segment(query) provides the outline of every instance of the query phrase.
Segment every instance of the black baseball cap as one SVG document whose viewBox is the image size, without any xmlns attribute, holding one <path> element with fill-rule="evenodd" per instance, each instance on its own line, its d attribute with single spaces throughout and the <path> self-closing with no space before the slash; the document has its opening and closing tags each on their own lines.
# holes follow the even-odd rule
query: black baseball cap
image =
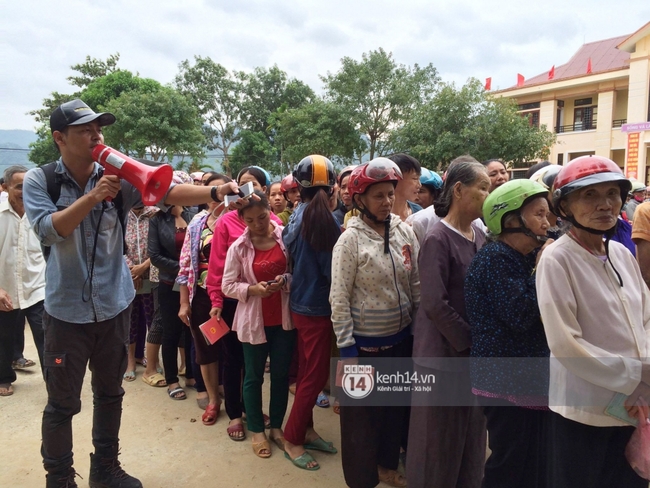
<svg viewBox="0 0 650 488">
<path fill-rule="evenodd" d="M 80 99 L 76 99 L 62 104 L 54 110 L 50 117 L 50 124 L 51 132 L 64 130 L 67 127 L 73 125 L 82 125 L 97 120 L 101 126 L 107 126 L 115 123 L 116 119 L 114 115 L 110 113 L 96 113 Z"/>
</svg>

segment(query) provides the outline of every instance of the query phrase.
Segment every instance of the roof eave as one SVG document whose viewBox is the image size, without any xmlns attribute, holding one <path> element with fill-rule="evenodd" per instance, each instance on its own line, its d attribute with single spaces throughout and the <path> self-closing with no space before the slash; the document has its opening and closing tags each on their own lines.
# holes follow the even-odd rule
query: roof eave
<svg viewBox="0 0 650 488">
<path fill-rule="evenodd" d="M 551 90 L 557 88 L 565 88 L 556 86 L 570 80 L 585 79 L 583 83 L 577 83 L 576 85 L 588 84 L 596 81 L 600 82 L 605 80 L 595 80 L 594 78 L 600 75 L 613 73 L 620 71 L 622 76 L 619 77 L 623 78 L 626 77 L 629 66 L 625 67 L 618 67 L 613 69 L 601 71 L 597 73 L 584 74 L 552 80 L 544 81 L 532 84 L 525 85 L 521 87 L 516 86 L 492 92 L 494 94 L 502 94 L 507 92 L 520 91 L 524 92 L 530 88 L 537 88 L 542 86 L 547 87 Z M 615 76 L 613 77 L 606 77 L 607 80 L 619 78 Z M 592 78 L 591 80 L 587 80 L 587 78 Z M 622 75 L 624 71 L 626 75 Z"/>
<path fill-rule="evenodd" d="M 617 46 L 617 49 L 630 53 L 634 52 L 636 44 L 638 41 L 647 36 L 650 35 L 650 21 L 642 27 L 627 38 Z"/>
</svg>

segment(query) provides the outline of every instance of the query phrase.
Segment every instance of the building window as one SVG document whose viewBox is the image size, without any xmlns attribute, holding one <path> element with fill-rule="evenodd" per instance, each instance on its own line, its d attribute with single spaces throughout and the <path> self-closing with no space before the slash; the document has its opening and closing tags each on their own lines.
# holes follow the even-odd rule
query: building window
<svg viewBox="0 0 650 488">
<path fill-rule="evenodd" d="M 535 111 L 520 112 L 520 114 L 523 118 L 527 118 L 528 119 L 528 123 L 530 127 L 535 127 L 539 128 L 540 120 L 540 111 L 539 110 Z"/>
<path fill-rule="evenodd" d="M 557 164 L 560 166 L 562 166 L 564 161 L 564 155 L 563 153 L 559 153 L 557 156 Z"/>
<path fill-rule="evenodd" d="M 576 131 L 592 130 L 596 128 L 597 116 L 597 106 L 591 106 L 593 107 L 575 108 L 574 111 L 574 119 L 573 130 Z"/>
<path fill-rule="evenodd" d="M 519 111 L 524 111 L 528 110 L 539 109 L 541 104 L 541 102 L 534 102 L 536 103 L 521 104 L 518 108 Z"/>
<path fill-rule="evenodd" d="M 584 98 L 582 99 L 576 99 L 574 102 L 574 106 L 581 106 L 592 105 L 592 98 Z"/>
</svg>

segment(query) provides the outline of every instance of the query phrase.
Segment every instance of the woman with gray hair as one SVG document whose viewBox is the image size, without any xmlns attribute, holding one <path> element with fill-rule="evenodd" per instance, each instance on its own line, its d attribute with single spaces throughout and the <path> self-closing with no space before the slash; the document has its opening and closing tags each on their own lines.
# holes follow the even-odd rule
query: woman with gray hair
<svg viewBox="0 0 650 488">
<path fill-rule="evenodd" d="M 440 198 L 434 203 L 436 214 L 443 219 L 433 226 L 425 238 L 420 255 L 421 302 L 414 324 L 414 341 L 413 356 L 417 375 L 435 375 L 433 391 L 425 395 L 413 394 L 407 455 L 407 477 L 410 487 L 479 487 L 482 479 L 486 444 L 486 431 L 484 415 L 471 393 L 469 370 L 469 355 L 471 344 L 471 333 L 465 309 L 464 282 L 467 270 L 475 254 L 486 242 L 485 234 L 474 221 L 482 215 L 482 206 L 489 192 L 490 180 L 484 167 L 472 157 L 465 156 L 451 162 Z"/>
</svg>

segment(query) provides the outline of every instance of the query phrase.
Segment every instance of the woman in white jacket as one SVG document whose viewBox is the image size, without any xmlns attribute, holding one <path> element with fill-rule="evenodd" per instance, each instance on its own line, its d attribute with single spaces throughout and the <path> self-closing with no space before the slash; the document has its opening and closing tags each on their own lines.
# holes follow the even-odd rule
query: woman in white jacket
<svg viewBox="0 0 650 488">
<path fill-rule="evenodd" d="M 350 176 L 348 186 L 354 205 L 360 212 L 360 216 L 350 219 L 346 230 L 337 241 L 333 251 L 330 299 L 333 326 L 342 358 L 358 357 L 359 363 L 370 362 L 360 358 L 410 357 L 412 349 L 410 325 L 420 299 L 420 285 L 417 264 L 419 246 L 412 228 L 391 212 L 395 196 L 395 187 L 401 176 L 399 168 L 387 158 L 377 158 L 369 163 L 356 167 Z M 347 486 L 363 488 L 374 486 L 381 480 L 395 486 L 406 486 L 406 479 L 397 473 L 401 436 L 406 424 L 407 407 L 389 406 L 346 406 L 341 406 L 341 435 L 343 468 Z"/>
<path fill-rule="evenodd" d="M 609 240 L 615 230 L 622 203 L 630 188 L 630 183 L 613 161 L 596 155 L 577 158 L 561 169 L 553 185 L 553 202 L 556 214 L 573 226 L 544 252 L 538 264 L 536 282 L 539 306 L 551 354 L 550 371 L 549 406 L 553 412 L 550 418 L 548 456 L 550 461 L 548 487 L 606 487 L 647 488 L 648 484 L 633 471 L 624 456 L 625 448 L 634 430 L 630 425 L 605 413 L 607 406 L 617 394 L 627 395 L 626 406 L 633 417 L 636 413 L 636 401 L 641 396 L 650 404 L 650 364 L 648 360 L 650 325 L 650 293 L 633 256 L 623 245 Z"/>
</svg>

